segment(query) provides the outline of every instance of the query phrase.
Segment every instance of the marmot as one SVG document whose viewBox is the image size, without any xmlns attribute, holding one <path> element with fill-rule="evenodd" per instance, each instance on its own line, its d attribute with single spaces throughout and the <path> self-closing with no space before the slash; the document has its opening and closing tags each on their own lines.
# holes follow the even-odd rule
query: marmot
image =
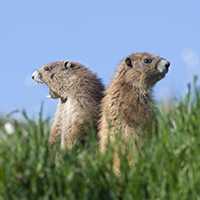
<svg viewBox="0 0 200 200">
<path fill-rule="evenodd" d="M 141 142 L 140 136 L 135 133 L 136 129 L 142 125 L 143 125 L 142 129 L 145 128 L 145 123 L 149 115 L 153 114 L 153 110 L 151 106 L 150 106 L 153 102 L 151 97 L 152 87 L 160 80 L 165 77 L 165 75 L 168 71 L 170 64 L 168 61 L 155 55 L 146 53 L 137 53 L 129 56 L 124 59 L 119 66 L 116 71 L 116 73 L 110 84 L 105 92 L 105 96 L 102 100 L 102 112 L 100 121 L 99 126 L 99 130 L 98 136 L 100 139 L 100 150 L 103 154 L 105 151 L 106 143 L 109 137 L 112 142 L 116 135 L 121 131 L 121 135 L 126 141 L 130 139 L 130 136 L 135 136 L 137 143 Z M 120 166 L 118 157 L 114 154 L 114 170 L 117 176 L 120 174 L 119 166 Z M 138 149 L 134 146 L 137 154 Z M 125 144 L 121 144 L 118 146 L 125 146 Z"/>
<path fill-rule="evenodd" d="M 97 124 L 99 120 L 100 116 L 100 102 L 103 96 L 104 87 L 100 79 L 88 69 L 79 63 L 67 61 L 62 61 L 58 62 L 55 62 L 44 65 L 43 67 L 33 73 L 32 76 L 36 83 L 43 83 L 47 85 L 49 89 L 50 98 L 55 99 L 60 98 L 59 102 L 52 127 L 50 135 L 49 140 L 50 145 L 55 145 L 57 138 L 61 138 L 61 148 L 71 148 L 75 144 L 78 138 L 83 145 L 85 142 L 84 137 L 86 133 L 84 129 L 86 122 L 89 127 L 90 125 L 89 120 L 93 121 L 93 125 L 97 132 Z"/>
</svg>

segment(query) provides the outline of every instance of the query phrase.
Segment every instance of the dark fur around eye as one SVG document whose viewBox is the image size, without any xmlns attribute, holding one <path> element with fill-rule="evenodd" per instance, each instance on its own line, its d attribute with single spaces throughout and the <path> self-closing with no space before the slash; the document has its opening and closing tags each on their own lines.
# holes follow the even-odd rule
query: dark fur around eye
<svg viewBox="0 0 200 200">
<path fill-rule="evenodd" d="M 51 67 L 47 67 L 46 66 L 45 71 L 51 71 L 53 69 Z"/>
<path fill-rule="evenodd" d="M 150 59 L 144 59 L 144 61 L 142 62 L 147 63 L 151 63 L 153 61 Z"/>
<path fill-rule="evenodd" d="M 53 78 L 54 74 L 54 72 L 51 76 L 51 80 Z"/>
</svg>

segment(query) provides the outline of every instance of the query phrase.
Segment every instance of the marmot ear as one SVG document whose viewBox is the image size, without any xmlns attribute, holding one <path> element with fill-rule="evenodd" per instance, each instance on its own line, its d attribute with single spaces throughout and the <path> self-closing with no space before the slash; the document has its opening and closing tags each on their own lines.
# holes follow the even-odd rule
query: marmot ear
<svg viewBox="0 0 200 200">
<path fill-rule="evenodd" d="M 69 69 L 72 68 L 72 65 L 70 61 L 65 61 L 63 64 L 63 65 L 65 69 Z"/>
<path fill-rule="evenodd" d="M 129 57 L 127 58 L 126 58 L 125 62 L 127 67 L 130 68 L 132 68 L 133 67 L 132 62 L 132 61 Z"/>
</svg>

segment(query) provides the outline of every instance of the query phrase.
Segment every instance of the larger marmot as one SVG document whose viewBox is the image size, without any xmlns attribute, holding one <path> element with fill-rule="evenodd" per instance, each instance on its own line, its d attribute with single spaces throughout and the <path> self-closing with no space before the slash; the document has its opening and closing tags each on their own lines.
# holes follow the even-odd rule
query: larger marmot
<svg viewBox="0 0 200 200">
<path fill-rule="evenodd" d="M 116 136 L 120 131 L 123 139 L 128 140 L 134 135 L 138 143 L 142 142 L 140 136 L 135 133 L 136 129 L 142 125 L 144 125 L 141 129 L 145 129 L 145 124 L 148 116 L 153 114 L 153 110 L 150 105 L 153 103 L 151 96 L 152 88 L 158 81 L 165 77 L 165 75 L 168 71 L 170 64 L 168 61 L 155 55 L 146 53 L 137 53 L 129 56 L 123 60 L 117 69 L 116 73 L 109 86 L 107 91 L 105 91 L 105 96 L 102 100 L 102 115 L 100 121 L 99 131 L 98 135 L 100 139 L 100 149 L 103 154 L 105 152 L 106 144 L 109 137 L 112 142 Z M 119 161 L 117 156 L 115 156 L 115 164 L 114 168 L 116 174 L 119 175 L 120 172 L 119 167 Z M 136 153 L 139 150 L 135 147 Z"/>
<path fill-rule="evenodd" d="M 79 63 L 67 61 L 60 61 L 47 64 L 32 74 L 32 78 L 38 83 L 42 83 L 46 84 L 49 88 L 49 94 L 52 99 L 60 99 L 57 109 L 54 122 L 51 128 L 51 131 L 49 139 L 50 145 L 54 145 L 59 137 L 61 140 L 61 149 L 66 147 L 71 148 L 75 144 L 78 138 L 84 145 L 85 141 L 84 138 L 86 133 L 84 128 L 86 124 L 90 126 L 88 120 L 92 120 L 94 126 L 97 131 L 97 125 L 100 115 L 100 102 L 103 96 L 104 87 L 101 82 L 99 78 L 89 70 Z"/>
</svg>

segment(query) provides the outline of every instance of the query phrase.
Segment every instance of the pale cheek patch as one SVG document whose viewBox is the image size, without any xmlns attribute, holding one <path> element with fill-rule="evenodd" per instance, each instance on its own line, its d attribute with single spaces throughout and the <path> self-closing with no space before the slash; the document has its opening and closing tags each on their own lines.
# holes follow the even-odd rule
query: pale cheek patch
<svg viewBox="0 0 200 200">
<path fill-rule="evenodd" d="M 165 74 L 168 72 L 168 67 L 166 66 L 167 62 L 167 61 L 163 59 L 163 60 L 160 61 L 157 65 L 157 69 L 160 73 Z"/>
</svg>

